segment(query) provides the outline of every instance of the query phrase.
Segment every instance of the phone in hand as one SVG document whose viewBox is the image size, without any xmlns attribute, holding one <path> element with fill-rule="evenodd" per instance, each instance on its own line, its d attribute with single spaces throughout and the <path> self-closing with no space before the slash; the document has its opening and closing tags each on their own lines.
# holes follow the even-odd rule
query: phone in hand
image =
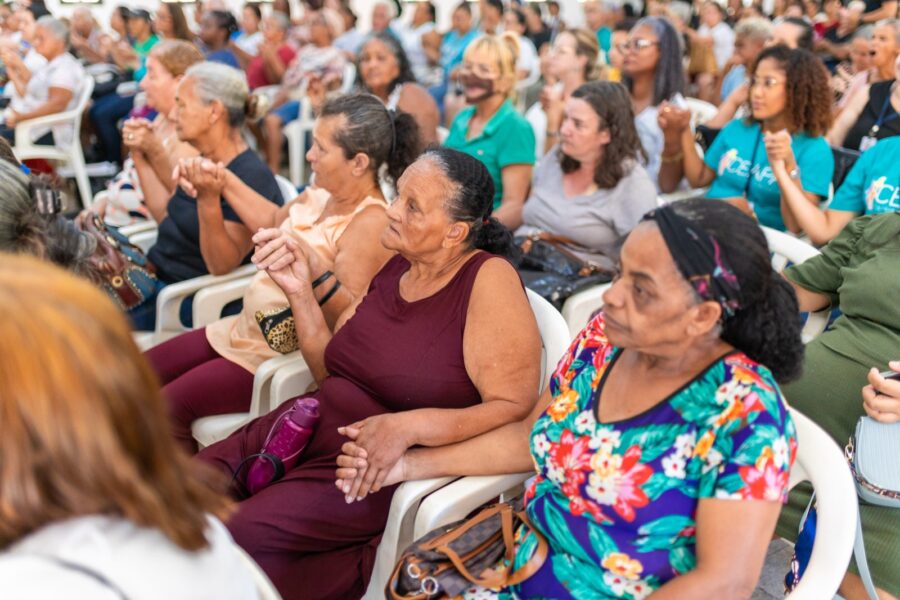
<svg viewBox="0 0 900 600">
<path fill-rule="evenodd" d="M 889 371 L 880 372 L 880 376 L 888 380 L 900 381 L 900 373 L 893 371 L 889 370 Z"/>
</svg>

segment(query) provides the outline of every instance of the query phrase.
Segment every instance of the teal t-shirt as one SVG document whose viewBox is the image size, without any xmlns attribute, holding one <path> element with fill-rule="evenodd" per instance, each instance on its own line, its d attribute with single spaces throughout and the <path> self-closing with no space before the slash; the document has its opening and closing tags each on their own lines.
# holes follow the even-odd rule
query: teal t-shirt
<svg viewBox="0 0 900 600">
<path fill-rule="evenodd" d="M 758 123 L 737 119 L 730 122 L 719 134 L 704 156 L 704 162 L 715 171 L 716 176 L 707 194 L 709 198 L 736 198 L 746 196 L 761 224 L 784 232 L 786 227 L 781 216 L 781 193 L 771 169 L 765 149 L 761 127 Z M 812 137 L 802 133 L 792 135 L 792 148 L 800 173 L 801 186 L 804 190 L 827 198 L 834 169 L 834 158 L 831 150 L 824 137 Z"/>
<path fill-rule="evenodd" d="M 881 140 L 873 147 L 865 151 L 855 164 L 836 193 L 828 208 L 833 210 L 847 211 L 859 214 L 877 214 L 900 211 L 900 137 L 890 137 Z"/>
<path fill-rule="evenodd" d="M 471 139 L 466 139 L 469 123 L 475 112 L 475 106 L 468 107 L 459 113 L 454 120 L 444 146 L 463 152 L 480 160 L 490 173 L 495 186 L 494 210 L 500 206 L 503 190 L 501 171 L 506 166 L 520 164 L 534 165 L 535 156 L 535 139 L 532 127 L 515 109 L 511 101 L 506 100 L 483 128 L 479 135 Z"/>
<path fill-rule="evenodd" d="M 146 74 L 146 59 L 152 49 L 161 39 L 155 34 L 152 34 L 148 39 L 141 43 L 137 42 L 132 46 L 140 58 L 140 66 L 134 73 L 134 81 L 141 81 Z"/>
</svg>

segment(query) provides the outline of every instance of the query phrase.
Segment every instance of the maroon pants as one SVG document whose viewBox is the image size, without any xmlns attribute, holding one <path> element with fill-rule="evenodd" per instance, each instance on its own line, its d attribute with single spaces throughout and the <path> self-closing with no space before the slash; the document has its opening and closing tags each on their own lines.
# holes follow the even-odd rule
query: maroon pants
<svg viewBox="0 0 900 600">
<path fill-rule="evenodd" d="M 163 397 L 167 400 L 176 441 L 192 454 L 197 452 L 197 446 L 191 432 L 191 424 L 197 419 L 207 416 L 248 411 L 251 400 L 254 376 L 244 368 L 220 356 L 211 346 L 207 340 L 204 328 L 186 333 L 148 350 L 145 354 L 163 384 Z"/>
<path fill-rule="evenodd" d="M 395 487 L 390 487 L 349 505 L 334 484 L 335 459 L 345 438 L 337 434 L 337 425 L 324 414 L 300 462 L 280 479 L 248 498 L 244 486 L 248 469 L 240 467 L 243 459 L 259 451 L 275 421 L 291 406 L 287 401 L 275 410 L 253 421 L 227 438 L 202 450 L 196 457 L 211 464 L 229 477 L 241 468 L 231 492 L 238 501 L 237 510 L 226 523 L 235 541 L 246 550 L 266 573 L 285 600 L 342 600 L 360 598 L 365 591 L 372 569 L 381 533 L 386 524 Z"/>
</svg>

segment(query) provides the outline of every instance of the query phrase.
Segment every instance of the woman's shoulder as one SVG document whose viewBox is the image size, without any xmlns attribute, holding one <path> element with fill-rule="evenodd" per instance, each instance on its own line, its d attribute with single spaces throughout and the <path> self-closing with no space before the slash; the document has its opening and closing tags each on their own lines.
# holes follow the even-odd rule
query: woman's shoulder
<svg viewBox="0 0 900 600">
<path fill-rule="evenodd" d="M 759 133 L 761 130 L 761 126 L 758 122 L 742 117 L 733 119 L 721 130 L 720 135 L 739 135 L 744 134 L 746 135 Z"/>
<path fill-rule="evenodd" d="M 3 582 L 4 565 L 17 565 L 42 574 L 40 578 L 21 579 L 29 598 L 44 598 L 40 593 L 32 593 L 32 584 L 41 592 L 59 581 L 71 582 L 76 590 L 110 589 L 102 580 L 109 580 L 116 587 L 127 590 L 130 597 L 164 597 L 178 599 L 191 597 L 189 593 L 178 593 L 195 577 L 209 582 L 211 594 L 222 597 L 231 589 L 242 591 L 233 597 L 250 597 L 253 589 L 252 574 L 240 556 L 228 531 L 219 520 L 209 516 L 206 534 L 208 548 L 194 552 L 185 550 L 177 546 L 157 529 L 141 527 L 126 519 L 108 516 L 94 515 L 74 518 L 47 525 L 16 544 L 0 557 L 0 584 L 6 593 L 10 590 Z M 164 577 L 158 581 L 152 576 L 134 577 L 149 560 Z M 68 590 L 65 594 L 45 597 L 78 597 L 107 598 L 104 593 L 81 595 Z M 65 566 L 71 563 L 101 577 L 94 577 Z M 121 598 L 119 593 L 111 593 L 109 598 Z M 110 563 L 109 556 L 117 557 Z"/>
<path fill-rule="evenodd" d="M 505 113 L 503 124 L 510 127 L 525 128 L 532 132 L 531 126 L 523 114 L 517 110 L 511 100 L 506 100 L 506 102 L 509 106 Z"/>
<path fill-rule="evenodd" d="M 421 105 L 415 106 L 419 103 L 433 104 L 436 106 L 434 99 L 428 91 L 422 86 L 415 82 L 407 82 L 402 84 L 398 106 L 406 112 L 413 110 L 424 108 Z"/>
<path fill-rule="evenodd" d="M 227 168 L 246 184 L 262 195 L 281 205 L 284 201 L 276 180 L 272 172 L 256 152 L 248 148 L 239 154 L 228 164 Z"/>
<path fill-rule="evenodd" d="M 623 163 L 623 176 L 618 183 L 616 187 L 622 186 L 629 189 L 639 187 L 643 187 L 649 191 L 652 187 L 653 195 L 653 203 L 656 204 L 656 187 L 645 167 L 638 160 L 631 158 L 626 158 Z"/>
</svg>

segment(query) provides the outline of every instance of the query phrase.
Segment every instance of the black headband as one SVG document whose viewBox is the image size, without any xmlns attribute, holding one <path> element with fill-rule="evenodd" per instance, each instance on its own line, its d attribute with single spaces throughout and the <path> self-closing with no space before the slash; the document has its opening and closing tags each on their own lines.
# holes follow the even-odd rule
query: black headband
<svg viewBox="0 0 900 600">
<path fill-rule="evenodd" d="M 649 212 L 643 219 L 655 221 L 672 256 L 679 270 L 703 300 L 716 301 L 722 308 L 725 318 L 731 317 L 740 307 L 740 285 L 734 273 L 723 257 L 720 244 L 714 237 L 699 227 L 680 216 L 668 205 Z"/>
</svg>

